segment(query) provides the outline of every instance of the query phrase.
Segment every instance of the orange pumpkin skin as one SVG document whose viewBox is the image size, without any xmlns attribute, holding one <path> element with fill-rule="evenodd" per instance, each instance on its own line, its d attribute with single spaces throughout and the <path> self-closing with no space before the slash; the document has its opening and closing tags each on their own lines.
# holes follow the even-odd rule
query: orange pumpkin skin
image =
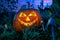
<svg viewBox="0 0 60 40">
<path fill-rule="evenodd" d="M 42 20 L 40 15 L 39 14 L 36 10 L 24 10 L 26 11 L 21 11 L 17 16 L 13 22 L 14 29 L 19 32 L 23 30 L 27 27 L 30 28 L 35 24 L 38 26 L 36 27 L 40 27 L 41 20 Z"/>
</svg>

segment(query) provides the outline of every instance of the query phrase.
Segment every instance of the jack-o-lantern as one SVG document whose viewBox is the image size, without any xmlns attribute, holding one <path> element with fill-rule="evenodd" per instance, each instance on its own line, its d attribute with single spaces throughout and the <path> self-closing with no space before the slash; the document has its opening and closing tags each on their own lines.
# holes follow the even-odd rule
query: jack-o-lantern
<svg viewBox="0 0 60 40">
<path fill-rule="evenodd" d="M 29 28 L 33 26 L 35 24 L 37 24 L 37 27 L 40 27 L 41 18 L 39 14 L 36 10 L 32 10 L 28 9 L 30 10 L 26 10 L 19 12 L 19 13 L 16 17 L 13 23 L 14 27 L 16 31 L 20 31 L 26 28 L 26 27 L 30 27 Z"/>
</svg>

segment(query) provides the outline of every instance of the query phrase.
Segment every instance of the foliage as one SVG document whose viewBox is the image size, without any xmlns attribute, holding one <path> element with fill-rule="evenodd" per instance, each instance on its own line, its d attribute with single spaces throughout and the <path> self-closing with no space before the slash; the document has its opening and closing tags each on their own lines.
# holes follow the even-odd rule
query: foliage
<svg viewBox="0 0 60 40">
<path fill-rule="evenodd" d="M 45 30 L 43 31 L 42 25 L 40 28 L 36 28 L 36 26 L 33 26 L 33 28 L 29 29 L 27 28 L 21 32 L 16 32 L 15 29 L 13 28 L 13 20 L 14 20 L 14 16 L 17 13 L 16 11 L 13 11 L 13 8 L 15 10 L 17 8 L 15 4 L 18 2 L 18 0 L 15 1 L 14 0 L 9 0 L 9 1 L 8 0 L 0 0 L 0 40 L 19 40 L 20 39 L 20 40 L 51 40 L 52 39 L 52 35 L 51 35 L 51 28 L 50 28 L 51 26 L 49 27 L 49 30 L 47 31 Z M 55 27 L 54 32 L 55 32 L 55 38 L 56 40 L 60 40 L 60 21 L 59 20 L 60 20 L 60 5 L 59 2 L 55 0 L 53 0 L 54 1 L 52 7 L 50 9 L 52 10 L 48 10 L 49 11 L 45 10 L 45 11 L 43 11 L 43 13 L 40 14 L 43 15 L 42 19 L 43 18 L 44 21 L 45 23 L 44 24 L 44 27 L 47 22 L 46 22 L 50 18 L 50 16 L 52 14 L 52 15 L 54 18 L 56 20 L 57 26 Z M 7 29 L 5 28 L 5 24 L 7 24 L 8 27 Z M 6 4 L 6 6 L 4 4 Z M 51 11 L 53 12 L 51 13 Z M 9 5 L 7 6 L 7 5 Z M 47 13 L 49 13 L 47 14 Z M 22 8 L 23 9 L 23 8 Z M 45 13 L 46 13 L 46 14 Z M 51 14 L 50 13 L 51 13 Z M 45 28 L 45 27 L 44 28 Z"/>
</svg>

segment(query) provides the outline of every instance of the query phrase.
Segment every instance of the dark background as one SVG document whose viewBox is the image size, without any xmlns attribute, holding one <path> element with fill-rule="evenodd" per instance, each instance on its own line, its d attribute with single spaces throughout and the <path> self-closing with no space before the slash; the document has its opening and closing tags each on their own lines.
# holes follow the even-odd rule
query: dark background
<svg viewBox="0 0 60 40">
<path fill-rule="evenodd" d="M 27 28 L 21 32 L 16 32 L 14 29 L 13 25 L 14 17 L 17 12 L 16 8 L 17 10 L 16 3 L 18 3 L 18 0 L 0 0 L 0 40 L 52 40 L 52 33 L 51 29 L 52 31 L 51 27 L 53 26 L 49 25 L 48 30 L 49 31 L 45 30 L 43 31 L 42 25 L 40 28 L 36 28 L 36 26 L 30 29 L 27 29 Z M 46 25 L 48 21 L 47 21 L 50 17 L 53 17 L 54 18 L 56 23 L 56 27 L 54 27 L 54 39 L 56 40 L 60 40 L 60 2 L 59 4 L 60 0 L 53 0 L 53 2 L 52 6 L 48 9 L 43 9 L 45 10 L 40 9 L 39 11 L 41 11 L 41 15 L 43 15 L 45 16 L 42 16 L 42 20 L 43 18 L 45 25 L 44 23 L 44 27 Z M 8 5 L 4 5 L 2 4 L 6 4 L 3 2 L 7 2 L 7 4 L 9 4 L 8 7 L 4 7 Z M 50 16 L 50 11 L 52 15 L 53 16 Z M 7 25 L 7 28 L 4 26 Z M 22 7 L 22 9 L 23 9 L 23 8 Z M 42 14 L 42 12 L 43 12 L 43 13 Z M 49 14 L 47 14 L 47 13 L 48 13 Z M 45 13 L 46 13 L 46 14 L 45 14 Z"/>
</svg>

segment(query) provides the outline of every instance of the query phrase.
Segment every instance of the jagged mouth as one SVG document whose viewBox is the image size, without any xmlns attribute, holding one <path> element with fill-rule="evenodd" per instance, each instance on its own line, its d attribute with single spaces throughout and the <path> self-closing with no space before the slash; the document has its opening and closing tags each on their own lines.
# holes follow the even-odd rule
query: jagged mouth
<svg viewBox="0 0 60 40">
<path fill-rule="evenodd" d="M 30 26 L 34 24 L 38 19 L 36 18 L 34 21 L 30 22 L 26 22 L 28 23 L 24 22 L 18 18 L 18 21 L 22 24 L 26 26 Z"/>
</svg>

